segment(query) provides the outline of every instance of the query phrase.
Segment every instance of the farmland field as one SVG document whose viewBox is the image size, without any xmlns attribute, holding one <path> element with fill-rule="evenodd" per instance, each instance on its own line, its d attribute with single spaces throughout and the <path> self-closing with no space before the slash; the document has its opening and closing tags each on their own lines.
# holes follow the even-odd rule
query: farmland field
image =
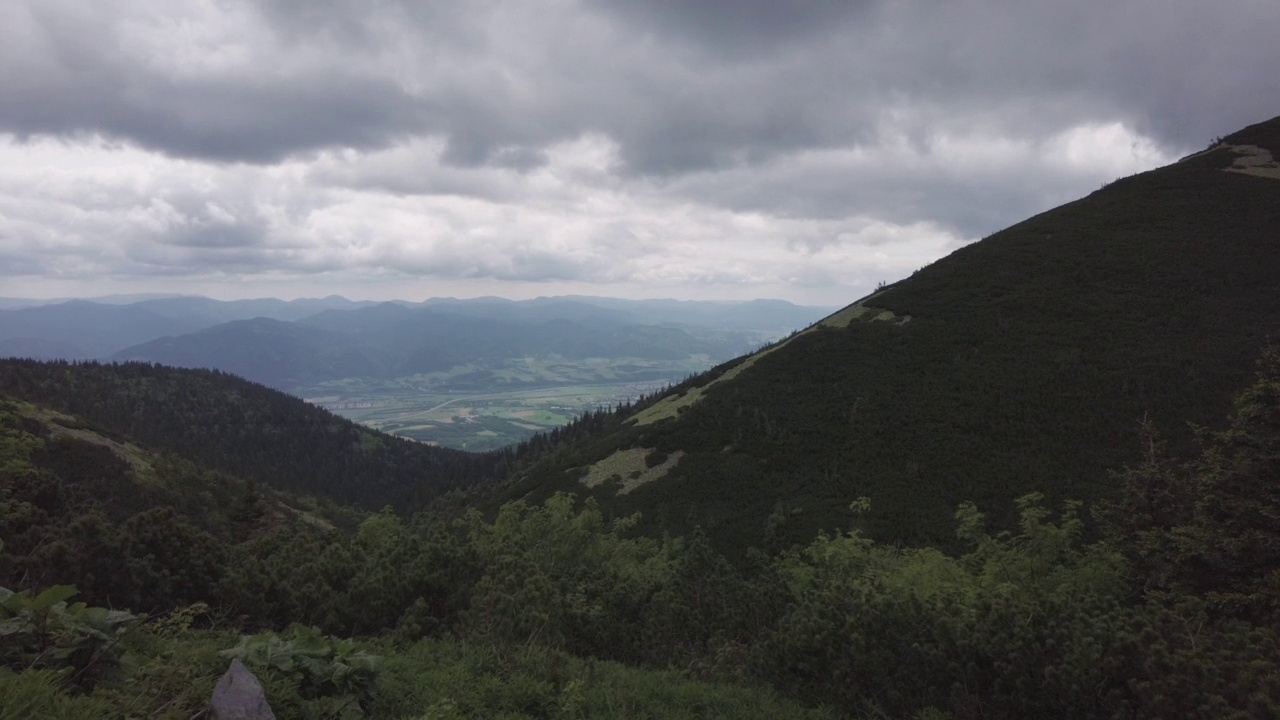
<svg viewBox="0 0 1280 720">
<path fill-rule="evenodd" d="M 508 361 L 493 367 L 466 365 L 443 372 L 389 379 L 351 378 L 295 389 L 293 393 L 349 419 L 392 434 L 432 444 L 473 451 L 494 450 L 564 424 L 586 411 L 618 404 L 658 390 L 711 366 L 710 359 L 698 355 L 677 363 L 632 359 L 593 359 L 582 361 L 530 358 Z"/>
</svg>

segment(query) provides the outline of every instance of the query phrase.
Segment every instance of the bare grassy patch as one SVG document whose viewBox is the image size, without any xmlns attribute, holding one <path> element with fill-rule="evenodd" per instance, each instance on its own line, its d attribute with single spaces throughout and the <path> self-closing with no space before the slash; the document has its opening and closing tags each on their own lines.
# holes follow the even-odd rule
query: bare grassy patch
<svg viewBox="0 0 1280 720">
<path fill-rule="evenodd" d="M 651 467 L 647 466 L 646 457 L 655 450 L 651 448 L 629 448 L 615 453 L 589 467 L 587 474 L 580 481 L 590 489 L 614 479 L 621 484 L 617 494 L 626 494 L 638 487 L 663 477 L 678 463 L 685 453 L 681 451 L 672 452 L 663 462 Z"/>
<path fill-rule="evenodd" d="M 1230 168 L 1226 168 L 1226 171 L 1273 179 L 1280 179 L 1280 165 L 1268 150 L 1255 145 L 1232 145 L 1227 147 L 1238 155 Z"/>
</svg>

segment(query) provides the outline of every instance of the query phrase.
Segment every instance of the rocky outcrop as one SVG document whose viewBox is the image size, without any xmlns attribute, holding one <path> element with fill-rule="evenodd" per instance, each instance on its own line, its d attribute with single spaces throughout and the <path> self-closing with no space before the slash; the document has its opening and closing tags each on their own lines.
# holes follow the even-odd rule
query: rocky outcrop
<svg viewBox="0 0 1280 720">
<path fill-rule="evenodd" d="M 239 659 L 233 659 L 228 670 L 219 681 L 213 693 L 211 707 L 213 720 L 275 720 L 275 716 L 267 701 L 264 689 L 259 681 L 243 664 Z"/>
</svg>

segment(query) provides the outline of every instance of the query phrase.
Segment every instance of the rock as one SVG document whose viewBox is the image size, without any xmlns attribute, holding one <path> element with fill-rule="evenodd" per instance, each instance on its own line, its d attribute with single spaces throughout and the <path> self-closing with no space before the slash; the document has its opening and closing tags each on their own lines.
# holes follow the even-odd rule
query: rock
<svg viewBox="0 0 1280 720">
<path fill-rule="evenodd" d="M 229 668 L 219 681 L 213 693 L 211 707 L 213 720 L 275 720 L 275 716 L 267 701 L 264 689 L 259 681 L 243 664 L 239 659 L 233 659 Z"/>
</svg>

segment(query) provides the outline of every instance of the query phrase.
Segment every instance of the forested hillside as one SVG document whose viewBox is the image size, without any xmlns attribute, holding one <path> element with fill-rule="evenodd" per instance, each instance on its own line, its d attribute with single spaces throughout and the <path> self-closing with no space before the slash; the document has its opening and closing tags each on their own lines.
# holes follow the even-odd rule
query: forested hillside
<svg viewBox="0 0 1280 720">
<path fill-rule="evenodd" d="M 316 495 L 373 511 L 389 505 L 405 510 L 416 508 L 452 489 L 496 481 L 503 476 L 512 453 L 480 455 L 433 447 L 372 431 L 285 394 L 221 372 L 170 368 L 141 363 L 111 364 L 0 360 L 0 394 L 85 418 L 109 432 L 131 437 L 151 448 L 182 456 L 212 468 L 295 494 Z"/>
<path fill-rule="evenodd" d="M 119 435 L 97 428 L 82 419 L 38 405 L 6 399 L 0 401 L 0 440 L 3 444 L 3 477 L 0 486 L 0 537 L 6 545 L 0 557 L 0 585 L 30 587 L 75 584 L 85 601 L 151 613 L 213 598 L 237 545 L 249 539 L 278 532 L 294 535 L 310 526 L 354 528 L 361 515 L 331 502 L 304 501 L 192 462 L 178 455 L 152 452 Z"/>
<path fill-rule="evenodd" d="M 408 520 L 389 512 L 359 517 L 312 512 L 176 458 L 161 457 L 45 408 L 9 401 L 0 407 L 0 588 L 0 622 L 0 711 L 6 717 L 188 717 L 201 712 L 229 656 L 241 659 L 263 678 L 278 718 L 828 717 L 979 720 L 994 717 L 1259 719 L 1280 713 L 1280 537 L 1274 520 L 1280 504 L 1280 351 L 1264 354 L 1253 383 L 1238 397 L 1231 420 L 1203 436 L 1203 446 L 1186 459 L 1172 456 L 1151 436 L 1145 461 L 1117 476 L 1118 498 L 1097 510 L 1106 541 L 1086 542 L 1080 505 L 1051 506 L 1038 494 L 1010 501 L 1019 519 L 1013 533 L 993 533 L 981 507 L 962 503 L 948 522 L 962 549 L 955 554 L 876 543 L 853 529 L 823 534 L 789 550 L 752 553 L 747 563 L 730 563 L 700 534 L 659 540 L 636 534 L 636 518 L 606 519 L 595 502 L 558 494 L 543 504 L 508 503 L 494 516 L 443 509 Z M 74 581 L 85 598 L 115 610 L 66 603 L 76 588 L 43 584 Z M 850 505 L 855 518 L 870 507 L 860 498 Z"/>
<path fill-rule="evenodd" d="M 1231 171 L 1239 160 L 1258 157 L 1237 147 L 1258 145 L 1280 155 L 1280 118 L 1242 131 L 1206 152 L 1161 169 L 1116 181 L 1091 195 L 1009 228 L 916 272 L 765 352 L 723 366 L 674 390 L 668 398 L 620 426 L 611 436 L 568 448 L 513 484 L 509 497 L 546 497 L 557 490 L 591 494 L 611 513 L 641 512 L 651 531 L 683 533 L 698 525 L 725 548 L 742 548 L 766 542 L 801 542 L 815 532 L 852 523 L 848 498 L 868 495 L 873 508 L 859 521 L 872 538 L 916 544 L 952 544 L 947 517 L 961 501 L 1002 509 L 1011 497 L 1039 490 L 1054 502 L 1069 498 L 1090 501 L 1113 493 L 1108 470 L 1140 457 L 1139 425 L 1150 420 L 1179 449 L 1189 448 L 1191 424 L 1219 423 L 1266 337 L 1280 338 L 1280 177 Z M 627 451 L 671 463 L 658 474 L 625 462 Z M 1001 522 L 1013 522 L 1012 514 L 996 511 Z"/>
</svg>

